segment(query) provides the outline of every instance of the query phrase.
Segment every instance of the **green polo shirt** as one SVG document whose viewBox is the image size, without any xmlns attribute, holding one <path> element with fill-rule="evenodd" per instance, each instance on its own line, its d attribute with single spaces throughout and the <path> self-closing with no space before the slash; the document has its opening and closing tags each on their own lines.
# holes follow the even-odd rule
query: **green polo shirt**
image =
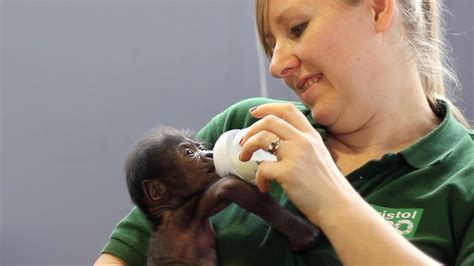
<svg viewBox="0 0 474 266">
<path fill-rule="evenodd" d="M 399 153 L 388 153 L 379 160 L 370 161 L 346 177 L 361 196 L 379 212 L 382 217 L 421 250 L 442 262 L 451 265 L 474 265 L 474 132 L 465 128 L 453 118 L 448 105 L 443 103 L 444 110 L 443 121 L 437 128 L 414 144 Z M 219 265 L 336 265 L 340 263 L 333 248 L 324 236 L 312 250 L 299 254 L 291 252 L 286 238 L 274 230 L 260 218 L 242 209 L 235 204 L 231 204 L 225 209 L 211 218 L 216 232 Z M 135 208 L 117 225 L 103 251 L 121 258 L 131 265 L 145 265 L 147 248 L 150 232 L 150 226 L 139 209 Z M 247 127 L 256 121 L 248 112 L 251 107 L 275 101 L 270 99 L 254 98 L 237 103 L 215 117 L 198 133 L 198 137 L 211 147 L 222 133 L 231 129 Z M 279 186 L 273 182 L 269 192 L 279 203 L 298 215 L 300 214 Z M 316 126 L 311 117 L 310 112 L 299 103 L 295 103 L 313 125 L 324 135 L 324 131 Z"/>
</svg>

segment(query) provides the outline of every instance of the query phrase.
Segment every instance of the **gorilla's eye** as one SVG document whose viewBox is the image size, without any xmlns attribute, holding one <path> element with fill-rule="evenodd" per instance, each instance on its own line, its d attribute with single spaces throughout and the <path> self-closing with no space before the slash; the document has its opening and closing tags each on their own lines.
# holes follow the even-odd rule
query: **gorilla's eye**
<svg viewBox="0 0 474 266">
<path fill-rule="evenodd" d="M 185 154 L 189 156 L 192 155 L 194 155 L 194 151 L 192 149 L 188 148 L 185 149 Z"/>
</svg>

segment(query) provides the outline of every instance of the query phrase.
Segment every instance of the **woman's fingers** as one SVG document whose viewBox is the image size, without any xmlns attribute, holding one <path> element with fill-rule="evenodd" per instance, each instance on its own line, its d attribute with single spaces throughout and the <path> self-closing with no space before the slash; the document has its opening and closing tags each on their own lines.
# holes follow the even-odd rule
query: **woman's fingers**
<svg viewBox="0 0 474 266">
<path fill-rule="evenodd" d="M 302 133 L 311 132 L 316 132 L 312 126 L 307 120 L 305 116 L 291 103 L 274 103 L 270 104 L 266 104 L 258 106 L 250 110 L 253 117 L 262 118 L 251 126 L 241 142 L 241 144 L 245 144 L 247 140 L 251 138 L 256 134 L 262 131 L 265 131 L 283 140 L 294 140 L 301 136 Z M 259 148 L 265 149 L 264 145 L 268 145 L 272 140 L 268 140 L 263 142 L 260 135 L 260 140 L 261 140 Z M 255 151 L 252 145 L 252 149 L 244 148 L 244 154 L 243 158 L 247 158 L 248 153 Z"/>
<path fill-rule="evenodd" d="M 263 130 L 265 131 L 261 131 L 254 134 L 249 138 L 245 141 L 243 139 L 242 144 L 245 143 L 245 144 L 242 148 L 242 150 L 240 156 L 240 160 L 243 161 L 248 161 L 252 156 L 253 152 L 254 152 L 259 149 L 261 149 L 267 151 L 270 144 L 276 137 L 276 135 L 267 131 Z"/>
<path fill-rule="evenodd" d="M 257 186 L 260 191 L 260 192 L 265 193 L 268 191 L 269 187 L 269 181 L 274 180 L 279 183 L 281 183 L 281 180 L 277 180 L 279 175 L 278 176 L 278 171 L 279 165 L 275 162 L 262 162 L 259 166 L 256 174 L 256 178 L 255 181 Z"/>
<path fill-rule="evenodd" d="M 275 104 L 265 104 L 250 110 L 253 117 L 262 118 L 247 129 L 248 130 L 241 142 L 242 150 L 240 156 L 241 161 L 248 161 L 256 150 L 261 149 L 268 151 L 270 148 L 276 149 L 269 144 L 278 138 L 282 141 L 278 143 L 275 154 L 279 160 L 275 162 L 271 161 L 262 162 L 258 168 L 255 181 L 257 186 L 261 192 L 267 192 L 269 187 L 269 181 L 273 180 L 280 184 L 287 193 L 294 194 L 294 189 L 303 190 L 307 189 L 307 185 L 301 186 L 301 183 L 309 183 L 313 174 L 308 172 L 319 162 L 313 153 L 315 144 L 323 145 L 321 136 L 317 132 L 302 113 L 292 104 L 284 103 L 277 103 Z"/>
<path fill-rule="evenodd" d="M 306 132 L 314 130 L 312 126 L 301 112 L 301 111 L 297 109 L 295 105 L 291 103 L 272 103 L 268 104 L 264 104 L 251 109 L 251 115 L 257 118 L 262 118 L 268 115 L 273 115 L 287 122 L 297 129 L 301 131 Z"/>
<path fill-rule="evenodd" d="M 268 177 L 260 176 L 260 178 L 257 178 L 257 176 L 255 180 L 256 184 L 256 185 L 261 193 L 267 193 L 269 189 L 269 181 L 270 179 Z"/>
<path fill-rule="evenodd" d="M 272 114 L 269 114 L 264 117 L 250 126 L 248 130 L 243 139 L 242 143 L 244 143 L 250 138 L 256 134 L 262 131 L 266 131 L 282 139 L 291 139 L 295 137 L 295 136 L 299 134 L 299 130 L 292 125 L 288 122 Z"/>
<path fill-rule="evenodd" d="M 256 150 L 260 149 L 267 150 L 271 142 L 277 138 L 279 138 L 283 141 L 281 145 L 285 145 L 285 142 L 290 141 L 298 143 L 302 143 L 305 138 L 305 133 L 296 128 L 287 121 L 270 114 L 251 125 L 241 142 L 242 149 L 241 154 L 241 160 L 244 161 L 248 160 Z M 316 137 L 320 137 L 316 130 L 310 128 Z M 281 159 L 281 154 L 277 153 L 277 157 Z"/>
</svg>

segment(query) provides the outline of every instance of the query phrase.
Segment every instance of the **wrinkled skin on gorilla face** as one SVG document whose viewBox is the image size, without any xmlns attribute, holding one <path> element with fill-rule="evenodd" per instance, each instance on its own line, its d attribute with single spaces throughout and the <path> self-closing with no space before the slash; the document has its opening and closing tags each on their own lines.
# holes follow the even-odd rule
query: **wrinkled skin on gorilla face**
<svg viewBox="0 0 474 266">
<path fill-rule="evenodd" d="M 277 203 L 268 194 L 260 193 L 256 186 L 234 176 L 219 177 L 215 172 L 212 151 L 205 149 L 203 145 L 184 133 L 175 129 L 162 127 L 153 130 L 137 143 L 128 156 L 126 167 L 126 178 L 131 199 L 146 216 L 151 223 L 153 231 L 151 236 L 148 253 L 148 265 L 217 265 L 216 240 L 212 226 L 208 218 L 226 207 L 229 203 L 234 202 L 243 208 L 261 217 L 275 229 L 287 237 L 291 248 L 296 252 L 302 252 L 313 247 L 319 235 L 319 229 L 305 220 L 292 214 Z"/>
</svg>

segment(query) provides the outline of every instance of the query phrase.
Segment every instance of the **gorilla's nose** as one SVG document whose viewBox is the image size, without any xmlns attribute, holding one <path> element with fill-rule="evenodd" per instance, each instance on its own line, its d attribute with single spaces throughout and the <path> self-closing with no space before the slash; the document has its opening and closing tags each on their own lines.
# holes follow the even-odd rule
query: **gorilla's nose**
<svg viewBox="0 0 474 266">
<path fill-rule="evenodd" d="M 213 151 L 205 151 L 204 156 L 205 157 L 211 159 L 213 159 Z"/>
</svg>

